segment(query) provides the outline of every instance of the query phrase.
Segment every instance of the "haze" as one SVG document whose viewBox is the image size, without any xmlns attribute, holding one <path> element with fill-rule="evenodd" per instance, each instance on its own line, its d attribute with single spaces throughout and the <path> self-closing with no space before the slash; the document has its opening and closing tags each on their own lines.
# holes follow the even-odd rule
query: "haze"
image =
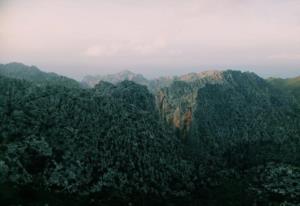
<svg viewBox="0 0 300 206">
<path fill-rule="evenodd" d="M 225 0 L 221 1 L 213 0 L 166 0 L 162 1 L 156 0 L 72 0 L 0 0 L 0 64 L 15 61 L 37 66 L 44 70 L 67 75 L 78 79 L 87 74 L 104 74 L 116 72 L 127 69 L 152 77 L 163 75 L 169 75 L 213 69 L 236 69 L 253 71 L 263 76 L 287 77 L 300 75 L 300 0 Z"/>
</svg>

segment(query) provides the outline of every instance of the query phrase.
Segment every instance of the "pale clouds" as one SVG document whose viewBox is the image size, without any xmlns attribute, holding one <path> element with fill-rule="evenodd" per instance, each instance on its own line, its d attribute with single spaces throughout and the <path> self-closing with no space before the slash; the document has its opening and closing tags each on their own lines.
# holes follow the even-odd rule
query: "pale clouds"
<svg viewBox="0 0 300 206">
<path fill-rule="evenodd" d="M 290 75 L 299 74 L 300 62 L 295 61 L 300 53 L 300 0 L 292 0 L 180 0 L 69 0 L 0 0 L 0 62 L 19 61 L 40 66 L 52 71 L 70 74 L 81 75 L 85 73 L 105 73 L 131 68 L 142 73 L 156 70 L 156 74 L 163 69 L 171 74 L 173 68 L 183 68 L 181 72 L 187 72 L 185 68 L 206 69 L 215 65 L 225 68 L 240 66 L 252 69 L 256 72 L 261 73 L 266 65 L 270 69 L 277 67 L 289 67 Z M 84 66 L 85 70 L 73 69 Z"/>
<path fill-rule="evenodd" d="M 104 42 L 101 44 L 96 44 L 89 47 L 83 52 L 83 55 L 91 57 L 101 57 L 114 56 L 125 55 L 126 53 L 126 56 L 131 55 L 151 55 L 162 51 L 166 49 L 167 47 L 167 40 L 161 37 L 153 40 L 145 41 L 138 41 L 134 40 L 125 42 L 124 41 L 116 42 L 112 41 L 108 42 Z M 172 50 L 171 50 L 167 52 L 172 52 Z"/>
</svg>

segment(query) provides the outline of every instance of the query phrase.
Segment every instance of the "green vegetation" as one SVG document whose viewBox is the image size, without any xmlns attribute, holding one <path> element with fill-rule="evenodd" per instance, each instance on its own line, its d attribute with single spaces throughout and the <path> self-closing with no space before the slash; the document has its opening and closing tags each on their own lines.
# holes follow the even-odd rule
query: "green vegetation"
<svg viewBox="0 0 300 206">
<path fill-rule="evenodd" d="M 44 190 L 52 192 L 72 194 L 76 193 L 89 195 L 96 194 L 107 194 L 123 199 L 133 196 L 182 196 L 189 193 L 193 186 L 191 179 L 192 166 L 181 158 L 182 147 L 177 140 L 172 137 L 170 132 L 161 122 L 157 121 L 158 114 L 155 110 L 153 96 L 143 87 L 131 82 L 122 82 L 111 90 L 112 95 L 98 92 L 98 88 L 91 90 L 74 89 L 58 86 L 51 86 L 39 87 L 23 81 L 1 77 L 1 104 L 0 108 L 1 122 L 1 167 L 2 181 L 16 185 L 26 186 L 30 185 L 33 189 Z"/>
<path fill-rule="evenodd" d="M 58 75 L 54 73 L 49 73 L 43 72 L 36 67 L 34 66 L 27 66 L 23 64 L 19 63 L 10 63 L 8 64 L 0 64 L 0 75 L 5 76 L 10 78 L 26 80 L 34 83 L 38 85 L 58 85 L 66 87 L 74 88 L 78 88 L 83 86 L 75 80 L 62 76 Z"/>
<path fill-rule="evenodd" d="M 293 78 L 284 79 L 278 78 L 271 78 L 267 80 L 271 83 L 271 84 L 277 88 L 290 93 L 295 96 L 298 102 L 300 103 L 300 75 L 299 77 Z"/>
<path fill-rule="evenodd" d="M 176 78 L 167 86 L 158 90 L 153 96 L 146 87 L 127 80 L 116 84 L 101 81 L 94 88 L 84 89 L 76 81 L 39 71 L 41 70 L 24 68 L 0 72 L 0 200 L 2 205 L 250 205 L 297 205 L 300 201 L 300 116 L 299 108 L 291 95 L 278 89 L 253 73 L 245 73 L 234 71 L 228 71 L 207 76 L 191 74 L 182 78 Z M 174 130 L 178 123 L 178 130 Z"/>
<path fill-rule="evenodd" d="M 295 169 L 290 173 L 283 172 L 279 175 L 282 180 L 274 178 L 273 174 L 280 170 L 282 163 L 287 168 L 298 168 L 300 164 L 300 118 L 297 106 L 291 97 L 275 89 L 265 81 L 254 74 L 231 71 L 226 71 L 223 75 L 225 84 L 206 85 L 198 91 L 197 104 L 192 123 L 188 146 L 195 162 L 204 180 L 200 188 L 206 185 L 211 189 L 210 193 L 226 188 L 229 193 L 226 198 L 235 199 L 234 205 L 250 205 L 249 201 L 261 205 L 287 203 L 295 203 L 299 201 L 299 184 L 293 184 L 299 180 L 299 170 Z M 291 197 L 280 195 L 277 191 L 285 190 Z M 213 176 L 215 181 L 208 181 L 204 179 L 208 176 Z M 227 188 L 233 183 L 238 192 L 233 188 Z M 265 188 L 273 187 L 271 191 Z M 249 194 L 246 198 L 243 193 Z"/>
</svg>

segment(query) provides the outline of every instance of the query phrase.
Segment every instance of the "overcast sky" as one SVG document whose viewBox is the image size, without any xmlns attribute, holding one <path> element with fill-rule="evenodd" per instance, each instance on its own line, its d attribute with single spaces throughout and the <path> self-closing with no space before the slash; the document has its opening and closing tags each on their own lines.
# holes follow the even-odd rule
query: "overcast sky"
<svg viewBox="0 0 300 206">
<path fill-rule="evenodd" d="M 300 75 L 300 0 L 0 0 L 0 64 L 15 61 L 37 66 L 43 70 L 56 72 L 79 79 L 85 74 L 104 74 L 116 72 L 127 69 L 143 74 L 149 77 L 177 74 L 214 69 L 236 69 L 253 71 L 263 76 L 280 76 L 284 77 Z"/>
</svg>

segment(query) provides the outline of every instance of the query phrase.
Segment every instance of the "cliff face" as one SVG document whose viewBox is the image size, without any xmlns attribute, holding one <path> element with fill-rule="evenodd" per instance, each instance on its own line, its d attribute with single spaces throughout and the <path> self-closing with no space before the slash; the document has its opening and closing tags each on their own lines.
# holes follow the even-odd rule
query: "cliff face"
<svg viewBox="0 0 300 206">
<path fill-rule="evenodd" d="M 139 74 L 135 74 L 129 71 L 124 71 L 119 73 L 105 76 L 88 76 L 83 79 L 83 82 L 88 85 L 94 87 L 98 83 L 102 81 L 110 82 L 115 85 L 124 80 L 128 80 L 147 86 L 149 90 L 155 97 L 156 101 L 156 105 L 162 119 L 172 126 L 175 129 L 177 136 L 185 140 L 189 132 L 196 101 L 198 90 L 208 84 L 223 84 L 223 72 L 217 71 L 207 71 L 199 73 L 190 73 L 185 75 L 174 77 L 162 77 L 150 80 L 148 80 Z"/>
<path fill-rule="evenodd" d="M 156 93 L 156 102 L 162 119 L 174 127 L 177 135 L 184 141 L 186 140 L 192 122 L 193 112 L 196 106 L 196 101 L 199 89 L 203 87 L 207 84 L 223 84 L 223 72 L 215 71 L 211 71 L 207 72 L 197 73 L 192 73 L 178 77 L 174 78 L 170 85 L 162 88 Z"/>
<path fill-rule="evenodd" d="M 161 77 L 156 79 L 148 80 L 141 75 L 132 73 L 133 72 L 126 71 L 115 74 L 104 76 L 95 76 L 87 77 L 82 81 L 91 86 L 95 86 L 100 81 L 106 81 L 115 85 L 124 80 L 128 80 L 147 86 L 150 92 L 155 96 L 156 106 L 160 114 L 161 119 L 168 123 L 176 131 L 176 135 L 184 141 L 186 140 L 189 132 L 193 117 L 193 112 L 196 106 L 196 101 L 199 89 L 203 87 L 207 84 L 224 84 L 223 72 L 217 71 L 207 71 L 199 73 L 191 73 L 175 77 Z"/>
<path fill-rule="evenodd" d="M 174 77 L 165 77 L 149 80 L 145 79 L 142 75 L 135 74 L 131 72 L 127 71 L 101 78 L 111 83 L 108 88 L 117 87 L 119 81 L 126 79 L 145 86 L 143 87 L 146 92 L 148 86 L 148 89 L 155 97 L 156 107 L 160 115 L 160 119 L 168 123 L 174 130 L 177 137 L 186 142 L 191 131 L 191 125 L 193 124 L 195 116 L 195 111 L 206 99 L 201 95 L 207 86 L 215 85 L 221 88 L 227 87 L 234 88 L 233 91 L 229 90 L 226 92 L 237 92 L 243 88 L 241 87 L 246 85 L 244 93 L 258 90 L 254 95 L 261 93 L 260 88 L 266 87 L 267 82 L 256 75 L 248 72 L 238 72 L 228 70 L 230 71 L 209 71 L 198 73 L 190 73 L 185 75 Z M 124 89 L 115 96 L 124 96 L 124 97 L 132 95 L 128 93 Z M 138 100 L 137 104 L 143 96 L 143 92 L 135 94 Z M 257 102 L 253 102 L 253 104 L 264 104 L 264 102 L 260 102 L 262 99 L 257 98 Z M 212 96 L 216 95 L 216 101 L 220 98 L 217 93 L 211 93 Z M 149 101 L 141 107 L 146 107 L 152 103 Z M 95 78 L 95 82 L 99 82 L 99 78 Z M 127 81 L 125 89 L 130 85 Z M 103 90 L 107 90 L 106 86 Z M 266 95 L 269 91 L 265 91 Z"/>
</svg>

